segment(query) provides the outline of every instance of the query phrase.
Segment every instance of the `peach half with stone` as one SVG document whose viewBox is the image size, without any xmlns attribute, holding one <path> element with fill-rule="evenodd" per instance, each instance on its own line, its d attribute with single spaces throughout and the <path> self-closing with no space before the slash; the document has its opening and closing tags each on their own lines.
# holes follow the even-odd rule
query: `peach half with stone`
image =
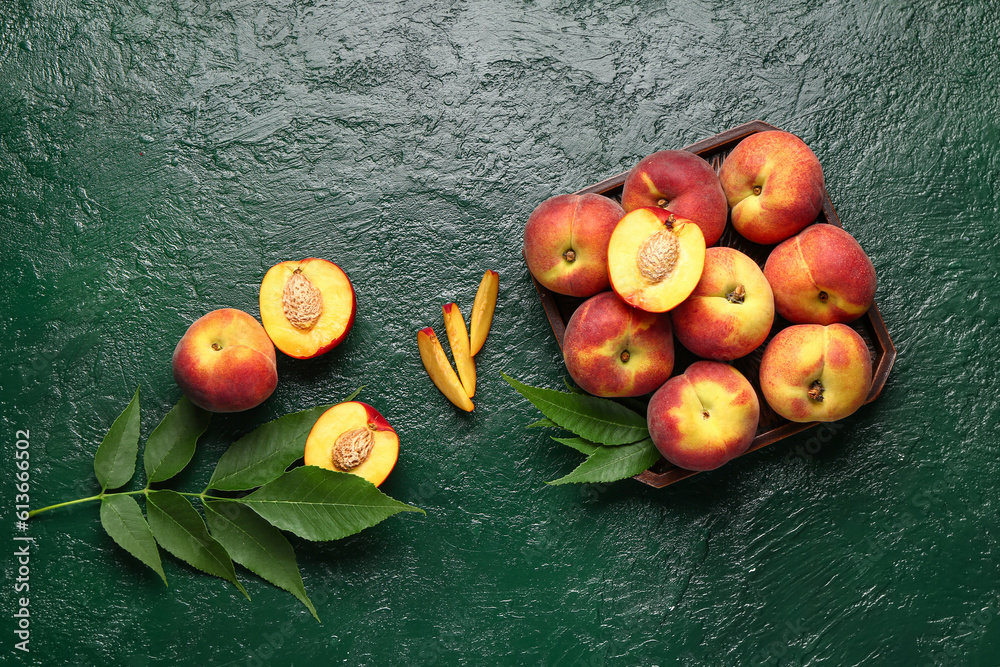
<svg viewBox="0 0 1000 667">
<path fill-rule="evenodd" d="M 705 239 L 698 225 L 661 208 L 647 207 L 637 209 L 624 216 L 615 228 L 608 245 L 608 268 L 612 289 L 629 305 L 650 312 L 666 312 L 678 305 L 691 294 L 701 277 L 705 259 Z"/>
<path fill-rule="evenodd" d="M 335 405 L 322 414 L 311 429 L 306 441 L 304 455 L 304 464 L 357 475 L 378 486 L 386 479 L 398 459 L 399 439 L 395 431 L 381 414 L 372 406 L 363 402 L 351 401 Z"/>
<path fill-rule="evenodd" d="M 307 258 L 300 261 L 282 262 L 270 268 L 262 280 L 259 301 L 262 324 L 276 347 L 288 356 L 305 359 L 322 355 L 343 342 L 354 323 L 357 307 L 356 296 L 351 282 L 346 273 L 337 265 L 325 259 Z"/>
</svg>

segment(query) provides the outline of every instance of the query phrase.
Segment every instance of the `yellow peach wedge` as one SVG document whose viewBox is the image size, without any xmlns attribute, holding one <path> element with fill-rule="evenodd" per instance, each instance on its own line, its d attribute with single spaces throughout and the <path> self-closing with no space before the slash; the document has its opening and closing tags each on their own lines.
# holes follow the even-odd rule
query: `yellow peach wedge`
<svg viewBox="0 0 1000 667">
<path fill-rule="evenodd" d="M 469 398 L 475 397 L 476 369 L 470 351 L 470 342 L 464 319 L 456 303 L 448 303 L 443 306 L 444 323 L 449 344 L 459 377 L 465 391 Z"/>
<path fill-rule="evenodd" d="M 470 318 L 470 355 L 475 356 L 483 346 L 491 326 L 498 296 L 498 272 L 488 269 L 484 274 L 476 294 Z"/>
<path fill-rule="evenodd" d="M 453 404 L 465 411 L 472 411 L 474 406 L 459 378 L 446 356 L 443 348 L 431 326 L 418 331 L 417 335 L 418 347 L 423 364 L 434 384 Z"/>
</svg>

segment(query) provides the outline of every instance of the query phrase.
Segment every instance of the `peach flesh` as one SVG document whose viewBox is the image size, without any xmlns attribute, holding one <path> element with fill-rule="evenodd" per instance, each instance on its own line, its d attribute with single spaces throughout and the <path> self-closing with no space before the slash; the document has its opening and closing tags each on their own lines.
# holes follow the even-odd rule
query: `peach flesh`
<svg viewBox="0 0 1000 667">
<path fill-rule="evenodd" d="M 487 270 L 484 274 L 476 293 L 470 317 L 469 335 L 470 339 L 470 353 L 473 357 L 480 351 L 485 342 L 492 324 L 498 297 L 499 281 L 498 273 L 493 270 Z"/>
<path fill-rule="evenodd" d="M 687 298 L 695 288 L 703 271 L 705 244 L 703 235 L 699 227 L 689 220 L 678 218 L 669 211 L 653 207 L 646 207 L 629 212 L 617 225 L 608 246 L 608 265 L 612 288 L 627 304 L 651 312 L 666 312 Z"/>
<path fill-rule="evenodd" d="M 304 464 L 351 473 L 366 479 L 377 486 L 383 482 L 392 470 L 398 458 L 399 437 L 378 410 L 364 402 L 354 401 L 335 405 L 322 414 L 314 425 L 307 438 L 304 454 Z M 370 449 L 358 465 L 339 467 L 335 461 L 352 458 L 341 455 L 352 434 L 359 434 L 367 438 Z M 359 457 L 354 457 L 350 463 L 355 463 Z"/>
<path fill-rule="evenodd" d="M 354 323 L 357 309 L 356 295 L 349 277 L 339 266 L 327 260 L 318 258 L 307 258 L 300 261 L 282 262 L 271 267 L 261 282 L 259 300 L 262 324 L 274 343 L 283 353 L 294 358 L 305 359 L 322 355 L 341 344 L 346 338 Z M 297 280 L 303 282 L 321 297 L 318 320 L 296 324 L 286 308 L 289 285 Z"/>
</svg>

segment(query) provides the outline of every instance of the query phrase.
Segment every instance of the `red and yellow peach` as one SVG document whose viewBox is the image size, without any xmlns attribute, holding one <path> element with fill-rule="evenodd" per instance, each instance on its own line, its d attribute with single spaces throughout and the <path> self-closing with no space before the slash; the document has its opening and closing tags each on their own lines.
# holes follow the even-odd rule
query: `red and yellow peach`
<svg viewBox="0 0 1000 667">
<path fill-rule="evenodd" d="M 797 233 L 817 219 L 825 196 L 824 176 L 820 163 L 811 149 L 798 137 L 785 131 L 770 130 L 753 134 L 743 139 L 725 159 L 720 168 L 719 176 L 730 207 L 732 224 L 736 231 L 749 240 L 761 244 L 777 243 Z"/>
<path fill-rule="evenodd" d="M 607 261 L 609 237 L 624 213 L 620 205 L 612 199 L 596 194 L 563 194 L 551 197 L 540 204 L 529 217 L 524 230 L 523 253 L 529 271 L 540 284 L 553 292 L 574 297 L 588 297 L 607 289 L 609 285 Z"/>
<path fill-rule="evenodd" d="M 243 411 L 257 406 L 270 397 L 277 385 L 276 357 L 274 346 L 259 322 L 250 315 L 237 309 L 225 308 L 207 313 L 191 324 L 176 346 L 172 358 L 172 367 L 175 380 L 186 396 L 196 405 L 208 411 L 222 413 Z"/>
<path fill-rule="evenodd" d="M 656 207 L 669 210 L 679 218 L 691 219 L 702 231 L 706 245 L 710 246 L 717 242 L 724 230 L 728 214 L 727 200 L 719 179 L 711 165 L 699 155 L 683 150 L 662 150 L 647 156 L 638 162 L 628 173 L 623 185 L 622 206 L 626 213 L 645 207 Z"/>
<path fill-rule="evenodd" d="M 873 302 L 876 289 L 876 274 L 873 264 L 858 242 L 842 228 L 828 224 L 815 224 L 808 227 L 795 236 L 782 242 L 772 250 L 765 264 L 764 273 L 774 292 L 775 308 L 780 315 L 791 322 L 824 324 L 852 322 L 862 316 Z"/>
<path fill-rule="evenodd" d="M 759 371 L 761 390 L 766 401 L 775 412 L 793 422 L 834 421 L 848 416 L 856 411 L 866 400 L 872 385 L 872 364 L 869 350 L 862 337 L 848 325 L 836 323 L 830 325 L 808 324 L 793 325 L 782 330 L 769 342 L 762 356 Z"/>
<path fill-rule="evenodd" d="M 700 358 L 718 360 L 732 360 L 745 356 L 763 344 L 771 329 L 775 311 L 771 288 L 759 266 L 751 258 L 739 251 L 728 247 L 713 247 L 706 250 L 704 267 L 700 280 L 690 296 L 670 312 L 675 334 L 681 344 Z"/>
<path fill-rule="evenodd" d="M 737 370 L 725 363 L 713 361 L 699 361 L 690 365 L 683 374 L 673 377 L 654 393 L 648 405 L 647 418 L 651 439 L 662 455 L 671 463 L 685 469 L 701 471 L 715 469 L 745 452 L 753 441 L 759 423 L 760 407 L 757 396 L 748 380 Z"/>
<path fill-rule="evenodd" d="M 673 367 L 674 353 L 671 324 L 668 316 L 644 311 L 631 307 L 612 292 L 604 292 L 588 299 L 579 306 L 567 323 L 563 339 L 564 360 L 570 376 L 582 389 L 597 396 L 612 397 L 641 396 L 653 391 L 669 378 Z"/>
</svg>

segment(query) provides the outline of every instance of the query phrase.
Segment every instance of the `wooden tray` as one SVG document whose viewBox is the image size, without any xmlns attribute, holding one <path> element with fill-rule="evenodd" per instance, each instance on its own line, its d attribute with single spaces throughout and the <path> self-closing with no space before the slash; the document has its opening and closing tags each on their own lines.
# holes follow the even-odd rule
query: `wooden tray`
<svg viewBox="0 0 1000 667">
<path fill-rule="evenodd" d="M 763 399 L 759 385 L 758 370 L 763 350 L 774 335 L 790 324 L 777 315 L 767 341 L 749 355 L 731 363 L 744 374 L 757 392 L 761 408 L 760 421 L 755 439 L 744 455 L 816 425 L 818 422 L 800 423 L 792 422 L 776 414 Z M 850 325 L 860 334 L 867 344 L 873 360 L 873 385 L 866 403 L 876 400 L 885 385 L 896 356 L 896 351 L 875 303 L 864 316 Z M 754 133 L 778 128 L 761 121 L 753 121 L 688 146 L 683 149 L 699 155 L 709 162 L 717 172 L 728 154 L 744 137 Z M 566 323 L 573 312 L 585 299 L 564 296 L 549 291 L 532 278 L 556 338 L 561 348 Z M 697 473 L 677 467 L 662 459 L 647 470 L 634 478 L 653 487 L 661 488 Z M 773 246 L 755 244 L 743 238 L 728 224 L 717 245 L 736 248 L 756 261 L 762 268 Z M 620 202 L 627 171 L 580 190 L 576 194 L 592 193 L 606 196 Z M 675 340 L 675 375 L 699 359 L 684 348 Z M 828 196 L 824 196 L 823 209 L 815 222 L 843 227 Z"/>
</svg>

